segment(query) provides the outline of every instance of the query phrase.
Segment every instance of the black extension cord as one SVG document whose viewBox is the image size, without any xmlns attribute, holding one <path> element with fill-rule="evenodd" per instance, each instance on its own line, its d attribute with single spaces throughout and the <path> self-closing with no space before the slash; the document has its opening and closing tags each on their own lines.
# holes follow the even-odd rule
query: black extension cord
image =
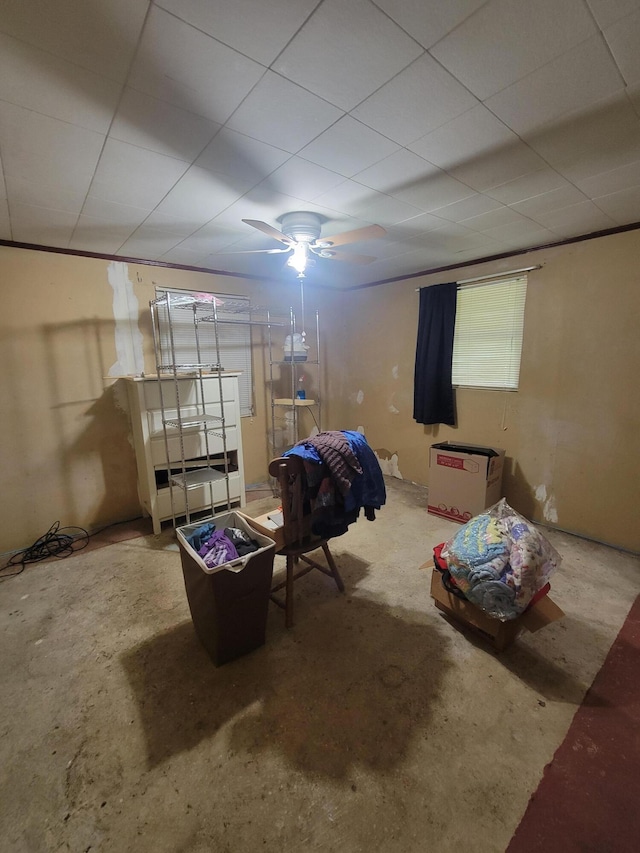
<svg viewBox="0 0 640 853">
<path fill-rule="evenodd" d="M 85 547 L 89 541 L 89 533 L 81 527 L 70 527 L 60 528 L 60 522 L 56 521 L 47 532 L 29 547 L 15 553 L 0 570 L 0 581 L 19 575 L 28 563 L 34 563 L 53 557 L 64 558 Z M 2 574 L 5 570 L 17 566 L 21 567 L 16 571 L 6 574 Z M 73 534 L 64 531 L 77 531 Z"/>
</svg>

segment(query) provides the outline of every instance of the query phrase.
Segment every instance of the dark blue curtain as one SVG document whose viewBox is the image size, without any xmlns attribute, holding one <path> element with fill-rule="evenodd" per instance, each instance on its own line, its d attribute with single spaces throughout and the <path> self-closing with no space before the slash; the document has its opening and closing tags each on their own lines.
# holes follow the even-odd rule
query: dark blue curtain
<svg viewBox="0 0 640 853">
<path fill-rule="evenodd" d="M 455 411 L 452 381 L 452 361 L 457 292 L 457 284 L 453 282 L 420 288 L 419 318 L 414 381 L 414 418 L 418 423 L 455 425 Z"/>
</svg>

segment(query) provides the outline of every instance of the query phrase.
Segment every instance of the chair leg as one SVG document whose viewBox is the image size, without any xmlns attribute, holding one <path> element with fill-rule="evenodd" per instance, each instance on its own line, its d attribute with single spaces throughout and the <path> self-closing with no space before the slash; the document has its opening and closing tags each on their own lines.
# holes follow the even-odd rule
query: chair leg
<svg viewBox="0 0 640 853">
<path fill-rule="evenodd" d="M 285 624 L 286 628 L 291 628 L 293 625 L 293 592 L 294 576 L 295 558 L 291 556 L 286 556 L 286 579 L 285 602 Z"/>
<path fill-rule="evenodd" d="M 340 592 L 344 592 L 345 590 L 344 584 L 338 570 L 332 555 L 327 544 L 325 543 L 321 546 L 337 586 Z"/>
</svg>

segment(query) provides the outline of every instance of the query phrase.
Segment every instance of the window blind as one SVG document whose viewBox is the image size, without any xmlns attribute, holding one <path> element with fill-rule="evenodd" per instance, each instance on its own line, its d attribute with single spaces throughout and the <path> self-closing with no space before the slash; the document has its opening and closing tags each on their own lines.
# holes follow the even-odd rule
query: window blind
<svg viewBox="0 0 640 853">
<path fill-rule="evenodd" d="M 454 385 L 513 390 L 518 389 L 522 343 L 527 281 L 526 274 L 498 281 L 462 286 L 458 289 L 454 339 L 452 381 Z"/>
<path fill-rule="evenodd" d="M 171 307 L 171 324 L 175 354 L 175 363 L 217 363 L 217 353 L 219 352 L 220 366 L 225 370 L 240 371 L 239 382 L 240 409 L 242 416 L 251 416 L 253 412 L 253 390 L 251 357 L 250 302 L 248 297 L 224 294 L 205 294 L 216 298 L 217 317 L 221 322 L 215 324 L 204 319 L 213 315 L 212 304 L 198 304 L 195 309 L 191 306 L 181 308 Z M 163 362 L 172 363 L 168 310 L 166 306 L 158 305 L 158 319 L 160 346 Z M 190 291 L 156 288 L 158 298 L 168 292 L 174 297 L 187 296 L 198 297 L 198 293 Z M 194 321 L 194 309 L 198 320 L 196 337 L 196 325 Z M 218 340 L 216 345 L 216 327 L 218 331 Z"/>
</svg>

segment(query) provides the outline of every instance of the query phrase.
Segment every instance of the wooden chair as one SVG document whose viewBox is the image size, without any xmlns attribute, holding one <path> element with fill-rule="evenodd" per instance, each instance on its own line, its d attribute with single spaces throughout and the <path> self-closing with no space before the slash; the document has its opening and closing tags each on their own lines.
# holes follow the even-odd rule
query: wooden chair
<svg viewBox="0 0 640 853">
<path fill-rule="evenodd" d="M 273 459 L 269 466 L 269 473 L 278 481 L 282 506 L 284 544 L 276 553 L 286 557 L 286 576 L 284 581 L 271 588 L 271 600 L 285 610 L 285 622 L 287 629 L 293 626 L 293 582 L 309 572 L 314 568 L 333 578 L 340 592 L 344 592 L 344 585 L 328 545 L 328 540 L 314 535 L 311 531 L 311 514 L 309 509 L 305 510 L 305 489 L 304 464 L 300 457 L 291 456 Z M 307 556 L 307 554 L 320 548 L 323 550 L 328 567 Z M 276 593 L 285 588 L 284 602 Z M 304 567 L 297 569 L 300 561 L 306 563 Z"/>
</svg>

